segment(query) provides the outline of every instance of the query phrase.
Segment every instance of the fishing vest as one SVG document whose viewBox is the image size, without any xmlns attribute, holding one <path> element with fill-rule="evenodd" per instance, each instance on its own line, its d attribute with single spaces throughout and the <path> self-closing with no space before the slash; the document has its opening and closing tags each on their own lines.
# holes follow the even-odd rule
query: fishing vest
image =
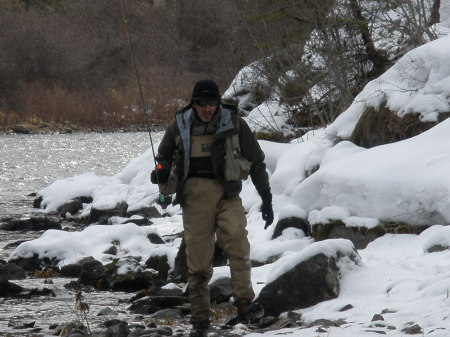
<svg viewBox="0 0 450 337">
<path fill-rule="evenodd" d="M 191 158 L 211 157 L 214 146 L 214 141 L 222 133 L 236 129 L 232 119 L 233 110 L 220 106 L 220 119 L 218 122 L 215 135 L 211 135 L 195 136 L 191 135 L 192 119 L 193 108 L 191 108 L 181 113 L 176 115 L 176 121 L 180 134 L 181 142 L 184 152 L 183 175 L 182 182 L 188 177 Z M 223 159 L 224 169 L 224 179 L 227 181 L 239 181 L 247 178 L 250 171 L 251 163 L 246 160 L 241 154 L 239 143 L 238 132 L 228 132 L 231 134 L 224 138 L 225 155 Z"/>
</svg>

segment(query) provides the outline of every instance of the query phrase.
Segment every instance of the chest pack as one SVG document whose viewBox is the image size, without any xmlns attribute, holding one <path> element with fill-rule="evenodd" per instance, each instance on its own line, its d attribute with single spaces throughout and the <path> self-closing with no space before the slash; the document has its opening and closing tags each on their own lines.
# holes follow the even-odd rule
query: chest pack
<svg viewBox="0 0 450 337">
<path fill-rule="evenodd" d="M 226 181 L 239 181 L 247 179 L 250 172 L 251 164 L 248 160 L 243 157 L 241 151 L 239 143 L 239 138 L 237 133 L 225 139 L 225 164 L 224 177 Z"/>
</svg>

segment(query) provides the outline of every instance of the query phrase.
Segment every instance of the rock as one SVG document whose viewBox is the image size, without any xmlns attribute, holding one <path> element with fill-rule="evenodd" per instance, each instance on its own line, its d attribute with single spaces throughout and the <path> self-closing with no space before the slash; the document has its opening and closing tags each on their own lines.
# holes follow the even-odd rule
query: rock
<svg viewBox="0 0 450 337">
<path fill-rule="evenodd" d="M 93 201 L 92 197 L 88 196 L 80 197 L 78 197 L 66 203 L 59 207 L 58 208 L 57 210 L 62 217 L 65 218 L 67 213 L 74 215 L 83 209 L 83 203 L 90 203 Z"/>
<path fill-rule="evenodd" d="M 79 283 L 91 284 L 95 284 L 98 280 L 102 278 L 105 269 L 102 263 L 96 260 L 92 257 L 86 257 L 82 259 L 77 263 L 82 267 L 78 276 Z"/>
<path fill-rule="evenodd" d="M 126 337 L 130 334 L 130 330 L 127 322 L 122 321 L 112 326 L 108 327 L 107 336 L 116 337 Z"/>
<path fill-rule="evenodd" d="M 371 321 L 373 322 L 376 321 L 384 321 L 384 317 L 383 316 L 379 314 L 375 314 L 372 319 Z"/>
<path fill-rule="evenodd" d="M 156 244 L 165 244 L 165 242 L 163 238 L 157 233 L 156 232 L 152 232 L 147 235 L 147 237 L 151 243 Z"/>
<path fill-rule="evenodd" d="M 23 125 L 19 124 L 13 126 L 12 129 L 13 132 L 19 134 L 30 134 L 31 132 L 28 128 Z"/>
<path fill-rule="evenodd" d="M 405 333 L 406 334 L 412 334 L 410 335 L 418 334 L 423 335 L 423 333 L 422 328 L 417 324 L 415 324 L 412 322 L 408 323 L 406 325 L 401 331 Z"/>
<path fill-rule="evenodd" d="M 339 312 L 343 312 L 351 309 L 354 307 L 350 304 L 348 304 L 346 305 L 340 309 L 339 308 Z"/>
<path fill-rule="evenodd" d="M 133 301 L 132 305 L 127 309 L 134 314 L 140 314 L 145 315 L 152 314 L 162 309 L 162 308 L 153 303 L 152 302 L 149 298 L 150 297 L 146 297 Z"/>
<path fill-rule="evenodd" d="M 331 327 L 338 327 L 342 325 L 347 323 L 345 320 L 341 319 L 335 320 L 333 321 L 325 319 L 318 319 L 307 325 L 308 329 L 310 327 L 319 326 L 328 328 Z"/>
<path fill-rule="evenodd" d="M 157 275 L 154 280 L 156 285 L 162 285 L 166 283 L 167 282 L 168 274 L 170 267 L 167 256 L 166 255 L 163 255 L 159 256 L 152 256 L 148 258 L 144 265 L 148 268 L 155 269 L 153 270 L 157 271 Z"/>
<path fill-rule="evenodd" d="M 113 245 L 112 245 L 102 253 L 112 255 L 116 256 L 118 251 L 117 246 Z"/>
<path fill-rule="evenodd" d="M 148 296 L 134 301 L 128 309 L 135 314 L 152 314 L 160 310 L 165 309 L 172 308 L 176 306 L 181 306 L 190 301 L 187 297 L 171 296 Z"/>
<path fill-rule="evenodd" d="M 157 288 L 152 291 L 154 296 L 183 296 L 183 291 L 180 287 L 176 286 L 175 286 L 171 288 Z"/>
<path fill-rule="evenodd" d="M 154 218 L 160 218 L 162 215 L 157 208 L 153 206 L 148 206 L 150 207 L 144 207 L 140 209 L 127 212 L 126 216 L 130 217 L 134 215 L 140 215 L 145 217 L 149 219 Z"/>
<path fill-rule="evenodd" d="M 32 296 L 49 296 L 47 295 L 56 296 L 49 288 L 44 288 L 40 290 L 36 288 L 30 289 L 26 289 L 16 284 L 12 283 L 7 280 L 0 278 L 0 297 L 23 297 L 28 298 Z"/>
<path fill-rule="evenodd" d="M 33 217 L 22 219 L 13 219 L 8 222 L 4 223 L 1 227 L 2 230 L 9 231 L 38 231 L 52 229 L 56 229 L 61 230 L 62 228 L 61 223 L 58 221 L 59 219 L 52 218 L 40 216 L 31 216 Z"/>
<path fill-rule="evenodd" d="M 40 270 L 43 267 L 41 259 L 40 259 L 38 254 L 34 253 L 31 257 L 26 257 L 28 258 L 13 256 L 9 259 L 9 262 L 14 263 L 19 266 L 28 271 Z M 56 264 L 54 263 L 48 263 L 51 264 Z"/>
<path fill-rule="evenodd" d="M 377 226 L 373 228 L 359 227 L 348 227 L 340 220 L 334 220 L 329 223 L 323 224 L 316 224 L 312 226 L 312 234 L 315 240 L 318 241 L 336 238 L 343 238 L 352 241 L 357 249 L 365 249 L 369 243 L 382 236 L 388 233 L 397 234 L 419 234 L 428 227 L 426 226 L 412 226 L 402 223 L 381 223 Z"/>
<path fill-rule="evenodd" d="M 8 263 L 4 265 L 0 265 L 0 279 L 11 280 L 21 280 L 26 278 L 25 270 L 21 267 L 14 263 Z"/>
<path fill-rule="evenodd" d="M 112 291 L 117 291 L 134 292 L 142 289 L 146 289 L 154 285 L 154 274 L 148 271 L 143 271 L 139 261 L 140 258 L 134 257 L 123 257 L 125 258 L 115 260 L 111 263 L 105 266 L 105 271 L 103 278 L 107 283 Z"/>
<path fill-rule="evenodd" d="M 181 310 L 177 308 L 170 308 L 168 309 L 163 309 L 156 312 L 150 316 L 151 318 L 158 319 L 173 320 L 180 319 L 184 316 Z"/>
<path fill-rule="evenodd" d="M 24 288 L 20 286 L 10 282 L 8 280 L 0 278 L 0 297 L 6 297 L 15 296 L 19 294 L 23 291 L 24 291 Z"/>
<path fill-rule="evenodd" d="M 117 216 L 122 217 L 126 216 L 126 211 L 129 205 L 125 202 L 121 202 L 116 204 L 114 208 L 110 209 L 101 209 L 91 208 L 90 214 L 87 219 L 89 224 L 90 223 L 108 224 L 108 219 L 114 216 Z"/>
<path fill-rule="evenodd" d="M 422 133 L 449 117 L 449 113 L 440 113 L 438 122 L 428 122 L 420 120 L 420 114 L 407 114 L 400 118 L 396 113 L 390 110 L 385 104 L 380 107 L 376 109 L 372 107 L 368 107 L 362 114 L 357 123 L 349 140 L 358 146 L 368 148 L 380 145 L 404 140 Z"/>
<path fill-rule="evenodd" d="M 79 263 L 75 263 L 73 264 L 65 265 L 61 267 L 60 271 L 60 275 L 64 277 L 68 277 L 72 278 L 77 277 L 80 275 L 81 271 L 81 266 Z"/>
<path fill-rule="evenodd" d="M 290 227 L 295 228 L 302 230 L 305 234 L 307 236 L 311 235 L 311 232 L 309 223 L 305 220 L 301 218 L 295 217 L 288 217 L 280 220 L 278 222 L 275 227 L 272 237 L 272 239 L 274 239 L 282 235 L 283 230 Z"/>
<path fill-rule="evenodd" d="M 139 215 L 135 215 L 121 223 L 123 224 L 127 224 L 131 223 L 135 224 L 139 226 L 148 226 L 152 224 L 152 222 L 148 219 L 145 217 Z"/>
<path fill-rule="evenodd" d="M 97 314 L 97 316 L 116 316 L 117 314 L 117 312 L 108 307 L 101 309 Z"/>
<path fill-rule="evenodd" d="M 211 303 L 215 303 L 217 304 L 228 301 L 231 297 L 232 296 L 231 283 L 231 278 L 227 277 L 223 277 L 216 280 L 210 284 L 209 283 L 210 293 L 210 299 Z"/>
<path fill-rule="evenodd" d="M 43 202 L 43 197 L 41 196 L 37 196 L 33 201 L 33 208 L 41 208 L 42 200 Z"/>
<path fill-rule="evenodd" d="M 17 321 L 9 320 L 8 325 L 8 327 L 13 327 L 13 329 L 26 329 L 33 328 L 35 325 L 35 321 L 29 322 L 21 322 Z"/>
<path fill-rule="evenodd" d="M 260 303 L 264 307 L 266 315 L 277 316 L 284 312 L 309 307 L 323 301 L 335 298 L 339 295 L 339 262 L 343 261 L 356 264 L 361 260 L 351 241 L 341 239 L 314 243 L 303 250 L 297 255 L 298 263 L 294 266 L 280 275 L 275 279 L 266 284 L 255 301 Z M 334 250 L 334 256 L 330 253 L 325 254 L 320 252 Z M 279 263 L 284 263 L 280 259 Z M 289 257 L 293 260 L 294 256 Z"/>
</svg>

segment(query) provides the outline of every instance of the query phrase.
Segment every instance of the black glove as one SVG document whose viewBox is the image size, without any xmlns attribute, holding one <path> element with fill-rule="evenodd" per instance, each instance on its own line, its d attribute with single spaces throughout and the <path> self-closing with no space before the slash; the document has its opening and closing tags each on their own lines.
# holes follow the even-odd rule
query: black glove
<svg viewBox="0 0 450 337">
<path fill-rule="evenodd" d="M 170 173 L 170 167 L 165 167 L 160 164 L 158 164 L 156 168 L 151 172 L 151 176 L 150 176 L 152 184 L 159 184 L 166 183 L 169 177 Z"/>
<path fill-rule="evenodd" d="M 261 213 L 262 211 L 262 219 L 266 221 L 264 228 L 265 229 L 266 229 L 272 224 L 274 219 L 274 215 L 272 205 L 272 195 L 269 188 L 265 190 L 259 192 L 259 193 L 262 200 Z"/>
</svg>

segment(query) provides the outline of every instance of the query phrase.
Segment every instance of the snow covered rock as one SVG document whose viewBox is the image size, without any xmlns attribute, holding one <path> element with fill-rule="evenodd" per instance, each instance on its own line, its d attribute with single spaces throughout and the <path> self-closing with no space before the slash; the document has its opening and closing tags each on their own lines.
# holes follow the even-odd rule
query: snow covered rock
<svg viewBox="0 0 450 337">
<path fill-rule="evenodd" d="M 309 307 L 323 301 L 335 298 L 339 295 L 339 280 L 341 272 L 358 264 L 360 258 L 354 246 L 349 240 L 341 239 L 334 239 L 315 243 L 297 253 L 282 258 L 275 263 L 266 284 L 255 301 L 263 305 L 267 315 L 277 316 L 286 311 Z"/>
</svg>

